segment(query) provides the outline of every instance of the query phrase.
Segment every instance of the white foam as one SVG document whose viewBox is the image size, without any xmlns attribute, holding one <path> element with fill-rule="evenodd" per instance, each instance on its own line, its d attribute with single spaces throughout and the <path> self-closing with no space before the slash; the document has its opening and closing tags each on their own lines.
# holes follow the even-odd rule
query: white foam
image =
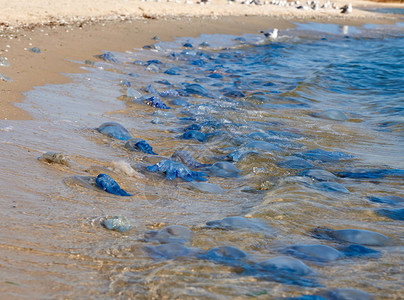
<svg viewBox="0 0 404 300">
<path fill-rule="evenodd" d="M 0 128 L 0 131 L 9 132 L 13 131 L 14 129 L 14 127 L 12 126 L 7 126 L 3 128 Z"/>
</svg>

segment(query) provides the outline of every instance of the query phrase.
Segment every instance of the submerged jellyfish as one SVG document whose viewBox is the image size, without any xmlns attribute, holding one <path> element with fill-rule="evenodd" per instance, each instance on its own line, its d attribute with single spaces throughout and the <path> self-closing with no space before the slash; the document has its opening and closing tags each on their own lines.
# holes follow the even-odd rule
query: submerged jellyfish
<svg viewBox="0 0 404 300">
<path fill-rule="evenodd" d="M 332 192 L 337 192 L 341 193 L 348 194 L 351 192 L 348 190 L 342 185 L 338 183 L 334 182 L 321 181 L 313 184 L 314 187 L 320 190 Z"/>
<path fill-rule="evenodd" d="M 189 182 L 195 180 L 202 181 L 206 181 L 208 180 L 202 176 L 208 176 L 202 172 L 198 172 L 189 170 L 186 166 L 181 163 L 170 160 L 163 160 L 158 163 L 154 165 L 147 167 L 147 170 L 153 172 L 161 172 L 166 174 L 166 179 L 173 180 L 177 177 Z"/>
<path fill-rule="evenodd" d="M 207 89 L 198 84 L 190 84 L 186 86 L 185 91 L 190 94 L 197 95 L 205 97 L 210 97 L 210 95 Z"/>
<path fill-rule="evenodd" d="M 355 169 L 351 171 L 349 171 L 337 172 L 336 174 L 341 177 L 343 178 L 364 179 L 378 179 L 386 177 L 393 177 L 404 178 L 404 170 L 398 169 Z"/>
<path fill-rule="evenodd" d="M 329 299 L 342 300 L 351 300 L 349 299 L 356 300 L 372 300 L 373 298 L 372 296 L 365 292 L 357 289 L 343 288 L 335 288 L 337 289 L 332 289 L 319 292 L 320 293 L 316 294 L 320 296 L 327 300 Z"/>
<path fill-rule="evenodd" d="M 172 104 L 178 106 L 182 106 L 184 107 L 192 105 L 187 101 L 182 99 L 174 99 L 173 101 L 172 99 Z"/>
<path fill-rule="evenodd" d="M 191 256 L 196 256 L 200 251 L 199 249 L 191 248 L 185 246 L 180 244 L 174 243 L 167 243 L 169 244 L 165 244 L 154 246 L 146 246 L 143 248 L 146 253 L 151 257 L 155 259 L 175 259 L 175 258 Z"/>
<path fill-rule="evenodd" d="M 295 245 L 286 248 L 283 252 L 290 255 L 294 256 L 298 258 L 309 260 L 321 262 L 328 262 L 336 260 L 343 257 L 343 254 L 339 251 L 331 247 L 324 245 Z"/>
<path fill-rule="evenodd" d="M 274 144 L 264 141 L 252 141 L 254 142 L 250 142 L 244 146 L 247 148 L 251 148 L 259 150 L 271 152 L 274 151 L 280 151 L 281 149 L 280 147 Z"/>
<path fill-rule="evenodd" d="M 241 217 L 242 216 L 236 216 L 232 217 L 227 217 L 221 220 L 218 220 L 206 222 L 206 226 L 209 228 L 227 230 L 240 230 L 245 229 L 260 232 L 273 232 L 274 229 L 258 219 Z"/>
<path fill-rule="evenodd" d="M 303 276 L 312 274 L 316 273 L 312 269 L 298 259 L 293 258 L 285 256 L 278 256 L 259 263 L 259 268 L 262 270 L 277 273 L 292 274 L 298 276 Z"/>
<path fill-rule="evenodd" d="M 171 109 L 157 96 L 150 96 L 152 97 L 145 98 L 144 101 L 147 104 L 153 107 L 161 109 Z"/>
<path fill-rule="evenodd" d="M 192 231 L 186 227 L 179 225 L 172 225 L 164 228 L 158 231 L 150 231 L 145 233 L 145 237 L 146 241 L 156 241 L 160 243 L 179 243 L 183 244 L 191 240 Z"/>
<path fill-rule="evenodd" d="M 377 258 L 381 256 L 381 252 L 361 245 L 352 244 L 344 247 L 339 248 L 339 252 L 340 251 L 347 257 L 368 257 Z"/>
<path fill-rule="evenodd" d="M 288 156 L 290 157 L 286 157 L 284 161 L 278 163 L 278 167 L 279 166 L 283 168 L 300 169 L 310 169 L 314 167 L 311 163 L 301 158 L 293 156 Z"/>
<path fill-rule="evenodd" d="M 132 138 L 125 143 L 125 148 L 129 149 L 131 151 L 141 151 L 147 154 L 157 155 L 153 150 L 152 148 L 145 140 L 136 138 Z"/>
<path fill-rule="evenodd" d="M 390 208 L 386 208 L 384 209 L 380 209 L 376 210 L 377 213 L 391 219 L 404 221 L 404 208 L 394 208 L 388 209 Z"/>
<path fill-rule="evenodd" d="M 352 159 L 353 157 L 354 156 L 344 153 L 345 152 L 336 151 L 330 152 L 332 151 L 327 151 L 320 149 L 314 149 L 302 153 L 300 154 L 303 158 L 315 161 L 328 162 L 336 162 L 342 160 Z"/>
<path fill-rule="evenodd" d="M 314 295 L 303 295 L 299 297 L 287 298 L 289 300 L 373 300 L 372 296 L 363 291 L 355 289 L 351 289 L 345 288 L 346 289 L 338 288 L 336 289 L 326 290 L 318 292 Z"/>
<path fill-rule="evenodd" d="M 95 55 L 95 57 L 99 58 L 105 61 L 113 63 L 117 63 L 118 61 L 114 55 L 114 54 L 110 52 L 106 52 L 100 55 Z"/>
<path fill-rule="evenodd" d="M 247 254 L 243 251 L 237 248 L 230 246 L 219 246 L 221 247 L 216 247 L 211 249 L 204 253 L 198 256 L 198 258 L 207 260 L 223 264 L 235 266 L 236 265 L 240 265 L 247 256 Z"/>
<path fill-rule="evenodd" d="M 192 139 L 196 140 L 200 142 L 206 142 L 207 138 L 207 134 L 203 133 L 199 131 L 193 130 L 188 130 L 182 135 L 182 139 Z"/>
<path fill-rule="evenodd" d="M 226 157 L 227 158 L 232 161 L 236 162 L 240 160 L 248 155 L 257 155 L 260 153 L 256 152 L 258 151 L 246 149 L 245 147 L 242 147 L 228 154 Z"/>
<path fill-rule="evenodd" d="M 225 178 L 238 177 L 240 172 L 232 163 L 226 162 L 216 162 L 213 166 L 209 168 L 209 171 L 212 176 L 222 177 Z"/>
<path fill-rule="evenodd" d="M 288 284 L 313 287 L 314 286 L 318 286 L 318 284 L 313 276 L 317 274 L 312 269 L 305 264 L 299 260 L 291 257 L 283 256 L 278 256 L 256 264 L 250 265 L 243 265 L 245 275 L 249 275 L 257 277 L 265 280 L 269 280 L 279 282 L 284 284 Z"/>
<path fill-rule="evenodd" d="M 319 113 L 315 113 L 311 115 L 313 116 L 325 119 L 337 121 L 341 121 L 342 122 L 348 119 L 348 118 L 345 113 L 340 110 L 334 109 L 327 109 L 329 110 L 325 110 Z"/>
<path fill-rule="evenodd" d="M 320 227 L 313 230 L 314 236 L 317 238 L 334 239 L 339 241 L 362 245 L 377 246 L 384 246 L 388 244 L 391 240 L 390 238 L 382 234 L 375 232 L 366 230 L 354 229 L 350 229 L 334 230 L 324 227 Z"/>
<path fill-rule="evenodd" d="M 310 169 L 302 172 L 301 175 L 309 177 L 319 181 L 333 181 L 337 179 L 337 176 L 325 170 L 319 169 Z"/>
<path fill-rule="evenodd" d="M 202 164 L 195 160 L 189 152 L 184 150 L 178 150 L 174 152 L 171 157 L 171 160 L 182 163 L 183 164 L 191 168 L 200 168 L 204 167 L 211 166 L 211 164 Z"/>
<path fill-rule="evenodd" d="M 397 205 L 404 204 L 404 198 L 402 197 L 397 196 L 393 195 L 385 195 L 387 196 L 369 197 L 368 198 L 371 202 L 382 203 L 392 205 Z"/>
<path fill-rule="evenodd" d="M 99 132 L 104 134 L 112 138 L 114 138 L 125 141 L 131 139 L 132 137 L 128 130 L 120 124 L 115 122 L 106 122 L 99 126 L 97 129 Z"/>
<path fill-rule="evenodd" d="M 172 67 L 172 68 L 166 70 L 164 73 L 170 75 L 181 75 L 181 72 L 180 74 L 181 70 L 180 69 L 176 67 Z"/>
</svg>

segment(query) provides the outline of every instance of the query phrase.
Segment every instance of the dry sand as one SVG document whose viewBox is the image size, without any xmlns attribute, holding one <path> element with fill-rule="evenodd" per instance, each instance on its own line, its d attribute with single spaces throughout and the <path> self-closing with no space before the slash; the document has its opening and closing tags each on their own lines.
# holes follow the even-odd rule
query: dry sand
<svg viewBox="0 0 404 300">
<path fill-rule="evenodd" d="M 94 54 L 100 54 L 102 50 L 117 51 L 131 50 L 152 43 L 151 37 L 158 35 L 161 40 L 169 40 L 176 36 L 197 36 L 203 33 L 218 33 L 229 34 L 254 33 L 272 28 L 284 29 L 294 25 L 289 21 L 298 20 L 305 20 L 352 25 L 359 25 L 367 23 L 393 23 L 397 21 L 397 16 L 367 12 L 358 8 L 381 6 L 404 6 L 403 4 L 382 4 L 373 2 L 356 0 L 352 1 L 354 11 L 350 14 L 342 14 L 335 9 L 301 10 L 291 7 L 282 7 L 274 5 L 245 5 L 238 3 L 229 5 L 226 0 L 213 0 L 208 4 L 190 4 L 170 2 L 143 2 L 139 0 L 68 0 L 60 1 L 38 0 L 0 0 L 0 57 L 7 57 L 10 67 L 0 66 L 0 73 L 12 79 L 12 83 L 0 80 L 0 119 L 24 120 L 31 118 L 27 113 L 17 108 L 12 104 L 23 99 L 23 92 L 33 87 L 50 83 L 61 83 L 69 80 L 60 73 L 80 72 L 79 66 L 69 61 L 91 59 Z M 37 54 L 27 51 L 32 47 L 41 48 L 41 53 Z M 336 0 L 339 6 L 346 5 L 346 1 Z"/>
</svg>

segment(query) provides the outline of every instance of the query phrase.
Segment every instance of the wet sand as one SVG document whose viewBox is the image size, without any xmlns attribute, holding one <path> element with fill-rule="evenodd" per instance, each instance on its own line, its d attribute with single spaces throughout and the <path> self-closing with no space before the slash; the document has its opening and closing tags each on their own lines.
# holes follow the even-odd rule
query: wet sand
<svg viewBox="0 0 404 300">
<path fill-rule="evenodd" d="M 162 40 L 169 40 L 176 36 L 197 36 L 203 33 L 216 33 L 229 34 L 256 33 L 260 30 L 267 30 L 275 27 L 281 30 L 293 26 L 292 21 L 304 21 L 329 22 L 346 25 L 361 25 L 367 23 L 393 23 L 397 21 L 397 16 L 371 13 L 357 7 L 396 6 L 401 4 L 384 4 L 365 1 L 354 1 L 352 14 L 341 14 L 338 9 L 300 10 L 293 7 L 282 7 L 274 5 L 244 5 L 237 3 L 230 5 L 224 0 L 214 0 L 209 4 L 189 4 L 169 2 L 144 2 L 136 0 L 114 1 L 109 0 L 95 1 L 59 1 L 55 3 L 44 0 L 10 2 L 5 0 L 0 0 L 0 7 L 5 8 L 0 11 L 0 56 L 7 58 L 10 67 L 0 67 L 0 73 L 12 79 L 12 82 L 0 81 L 0 119 L 11 120 L 24 120 L 32 118 L 27 113 L 17 108 L 12 104 L 24 99 L 23 92 L 42 85 L 69 81 L 62 73 L 80 72 L 79 66 L 70 60 L 79 60 L 94 59 L 93 55 L 100 54 L 102 50 L 115 51 L 127 51 L 153 42 L 152 37 L 157 36 Z M 27 49 L 38 46 L 42 53 L 32 53 Z M 340 7 L 347 3 L 338 1 Z"/>
<path fill-rule="evenodd" d="M 24 100 L 24 93 L 36 86 L 70 81 L 63 73 L 83 72 L 79 65 L 70 61 L 97 60 L 93 56 L 104 51 L 127 51 L 153 42 L 152 37 L 156 36 L 165 41 L 177 36 L 197 36 L 203 33 L 221 33 L 228 34 L 255 33 L 275 27 L 282 30 L 293 26 L 292 22 L 304 20 L 320 22 L 330 22 L 347 25 L 359 25 L 367 23 L 395 23 L 396 17 L 355 10 L 356 4 L 377 6 L 382 4 L 354 1 L 354 12 L 350 15 L 341 15 L 339 11 L 326 13 L 322 11 L 301 11 L 291 8 L 254 6 L 228 5 L 222 0 L 222 6 L 213 3 L 201 9 L 197 4 L 158 3 L 135 1 L 64 1 L 30 0 L 8 1 L 0 0 L 0 27 L 0 57 L 7 57 L 10 67 L 0 67 L 0 73 L 12 78 L 12 82 L 0 81 L 0 120 L 27 120 L 32 118 L 28 113 L 14 106 L 15 102 Z M 65 186 L 63 180 L 69 171 L 46 168 L 33 168 L 40 150 L 63 149 L 70 153 L 78 153 L 76 147 L 85 149 L 86 165 L 108 160 L 115 153 L 111 149 L 100 158 L 93 157 L 100 143 L 80 145 L 73 138 L 74 144 L 70 149 L 63 148 L 59 140 L 71 142 L 71 135 L 63 134 L 61 124 L 50 139 L 44 127 L 55 124 L 35 120 L 27 122 L 3 122 L 13 124 L 15 128 L 9 141 L 2 143 L 4 156 L 1 164 L 3 177 L 1 209 L 3 224 L 1 249 L 3 273 L 0 295 L 6 298 L 77 299 L 78 295 L 99 295 L 107 289 L 111 300 L 119 296 L 120 282 L 127 270 L 116 262 L 126 256 L 139 257 L 139 253 L 131 254 L 131 244 L 139 245 L 137 233 L 121 243 L 119 237 L 114 241 L 97 227 L 91 228 L 88 218 L 97 215 L 104 215 L 112 211 L 123 214 L 127 211 L 127 203 L 122 200 L 117 203 L 109 202 L 108 197 L 96 199 L 88 198 Z M 136 207 L 145 218 L 151 213 L 159 218 L 164 216 L 165 199 L 170 195 L 163 195 L 161 200 L 148 203 L 146 199 L 137 199 Z M 42 49 L 40 54 L 27 51 L 33 46 Z M 236 205 L 223 202 L 228 213 Z M 21 146 L 27 136 L 35 140 Z M 174 202 L 170 206 L 174 209 L 178 204 Z M 128 5 L 136 3 L 131 11 Z M 10 127 L 6 123 L 5 134 Z M 167 278 L 172 276 L 170 271 Z"/>
</svg>

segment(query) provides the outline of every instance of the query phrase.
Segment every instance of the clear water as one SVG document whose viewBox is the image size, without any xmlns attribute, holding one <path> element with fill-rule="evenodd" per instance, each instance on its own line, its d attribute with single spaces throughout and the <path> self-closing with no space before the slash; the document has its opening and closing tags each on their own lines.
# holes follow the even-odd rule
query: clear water
<svg viewBox="0 0 404 300">
<path fill-rule="evenodd" d="M 404 8 L 400 7 L 381 8 L 379 7 L 377 8 L 363 8 L 363 9 L 374 12 L 381 13 L 396 14 L 400 15 L 404 15 Z"/>
<path fill-rule="evenodd" d="M 308 23 L 280 33 L 278 40 L 270 42 L 257 35 L 246 35 L 241 38 L 219 35 L 203 35 L 197 38 L 180 38 L 173 42 L 158 42 L 154 50 L 142 49 L 114 54 L 118 62 L 112 63 L 94 59 L 94 66 L 79 62 L 88 73 L 70 75 L 72 83 L 40 87 L 28 92 L 22 107 L 34 116 L 34 121 L 0 121 L 2 213 L 4 220 L 0 237 L 0 250 L 2 254 L 1 294 L 7 297 L 27 298 L 180 299 L 211 299 L 278 298 L 314 294 L 331 288 L 349 288 L 361 290 L 379 299 L 398 299 L 403 296 L 404 246 L 403 221 L 390 219 L 377 213 L 378 208 L 390 208 L 387 204 L 371 202 L 367 197 L 393 195 L 404 197 L 402 174 L 369 179 L 339 178 L 335 181 L 348 189 L 349 194 L 318 189 L 313 180 L 300 176 L 301 170 L 278 166 L 287 157 L 315 149 L 344 152 L 354 158 L 329 162 L 311 161 L 314 166 L 335 173 L 359 169 L 374 170 L 404 169 L 404 31 L 402 26 L 366 26 L 360 28 Z M 381 252 L 379 258 L 345 258 L 327 263 L 301 260 L 316 272 L 314 285 L 305 286 L 290 280 L 283 281 L 247 274 L 238 268 L 193 257 L 155 260 L 143 248 L 157 243 L 143 241 L 145 231 L 175 224 L 186 226 L 193 231 L 192 239 L 186 246 L 206 250 L 218 246 L 234 246 L 246 252 L 250 261 L 259 262 L 281 255 L 286 246 L 301 244 L 322 244 L 337 248 L 343 246 L 339 241 L 315 239 L 310 232 L 314 227 L 323 226 L 334 229 L 354 228 L 375 231 L 391 238 L 392 243 L 382 247 L 370 247 Z M 253 140 L 249 133 L 267 133 L 269 142 L 279 146 L 280 150 L 247 155 L 233 163 L 242 172 L 238 178 L 208 177 L 209 182 L 225 189 L 221 194 L 199 192 L 182 180 L 167 181 L 163 175 L 145 171 L 143 167 L 170 157 L 175 150 L 187 150 L 201 163 L 212 163 L 225 160 L 227 155 Z M 169 88 L 183 89 L 186 83 L 197 83 L 206 88 L 212 98 L 193 95 L 161 99 L 172 109 L 160 110 L 126 96 L 127 88 L 119 84 L 123 80 L 129 81 L 132 88 L 146 95 L 144 88 L 150 84 L 160 92 Z M 94 129 L 108 121 L 118 122 L 127 128 L 133 136 L 145 139 L 160 156 L 155 157 L 139 152 L 130 152 L 123 147 L 124 142 L 106 137 Z M 275 235 L 245 230 L 226 231 L 203 228 L 206 222 L 231 216 L 243 216 L 257 218 L 275 230 Z M 95 176 L 100 173 L 108 173 L 134 197 L 120 197 L 80 184 L 74 176 Z M 102 217 L 125 215 L 134 227 L 124 234 L 105 229 L 99 224 Z M 187 126 L 210 121 L 216 126 L 206 126 L 201 130 L 213 136 L 205 143 L 179 138 Z M 63 152 L 75 163 L 70 166 L 40 162 L 37 158 L 47 151 Z M 149 72 L 145 67 L 131 62 L 159 59 L 161 72 Z M 331 109 L 345 113 L 346 120 L 338 121 L 320 117 L 322 112 Z M 242 98 L 224 97 L 225 88 L 244 93 Z M 188 100 L 190 107 L 173 106 L 173 99 Z M 172 67 L 178 67 L 180 75 L 169 75 L 162 72 Z M 207 62 L 202 67 L 189 63 L 200 58 Z M 189 41 L 196 49 L 184 51 L 182 45 Z M 156 83 L 167 79 L 173 86 Z M 197 48 L 201 42 L 209 43 L 209 47 Z M 222 78 L 210 78 L 210 74 L 221 74 Z"/>
</svg>

